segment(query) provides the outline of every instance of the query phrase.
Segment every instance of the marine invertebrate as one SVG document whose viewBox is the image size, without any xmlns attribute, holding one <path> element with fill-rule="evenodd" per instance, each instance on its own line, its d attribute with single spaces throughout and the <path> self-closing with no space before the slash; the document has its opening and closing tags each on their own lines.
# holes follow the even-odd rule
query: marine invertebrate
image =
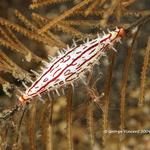
<svg viewBox="0 0 150 150">
<path fill-rule="evenodd" d="M 60 51 L 57 57 L 52 59 L 50 63 L 46 62 L 43 63 L 45 63 L 45 67 L 41 75 L 40 76 L 37 72 L 33 71 L 37 77 L 38 75 L 37 80 L 34 81 L 30 87 L 28 87 L 23 83 L 26 89 L 19 98 L 19 102 L 14 110 L 16 111 L 17 110 L 21 107 L 30 102 L 35 96 L 40 96 L 41 98 L 40 94 L 46 91 L 49 91 L 54 90 L 59 95 L 58 89 L 62 87 L 64 88 L 66 85 L 70 84 L 73 86 L 74 81 L 80 78 L 83 78 L 85 72 L 91 69 L 101 56 L 105 55 L 105 52 L 110 48 L 115 51 L 117 50 L 113 47 L 115 43 L 119 41 L 120 43 L 121 38 L 125 36 L 125 30 L 122 28 L 117 28 L 113 31 L 109 31 L 108 29 L 108 34 L 105 33 L 104 32 L 102 38 L 99 34 L 97 38 L 90 41 L 87 38 L 87 42 L 80 45 L 77 45 L 74 41 L 74 44 L 72 48 L 62 49 L 64 50 Z M 13 111 L 12 110 L 9 114 L 15 112 Z M 4 118 L 8 116 L 7 114 Z"/>
<path fill-rule="evenodd" d="M 55 90 L 57 94 L 58 93 L 57 89 L 60 87 L 70 84 L 73 86 L 73 82 L 79 78 L 81 78 L 84 73 L 85 72 L 93 66 L 101 56 L 103 56 L 108 49 L 111 48 L 115 51 L 116 51 L 114 47 L 113 48 L 114 43 L 121 40 L 121 37 L 123 37 L 125 33 L 124 29 L 120 27 L 120 29 L 117 28 L 113 31 L 109 31 L 108 35 L 107 33 L 106 35 L 105 32 L 103 37 L 98 36 L 97 38 L 91 41 L 89 41 L 89 40 L 85 43 L 78 46 L 75 42 L 73 48 L 64 49 L 64 51 L 63 52 L 59 51 L 59 53 L 58 57 L 53 59 L 51 63 L 45 63 L 46 68 L 43 72 L 31 86 L 31 87 L 27 88 L 26 92 L 18 99 L 21 104 L 25 103 L 34 97 L 46 91 L 47 90 Z"/>
<path fill-rule="evenodd" d="M 8 4 L 5 8 L 13 8 L 13 3 L 16 9 L 15 13 L 16 19 L 4 8 L 4 14 L 0 20 L 1 36 L 1 65 L 1 73 L 0 83 L 3 87 L 4 93 L 2 91 L 0 107 L 2 114 L 0 111 L 0 118 L 4 113 L 5 118 L 10 117 L 9 119 L 0 122 L 1 128 L 0 141 L 1 149 L 33 149 L 37 147 L 41 149 L 72 149 L 87 149 L 87 144 L 91 146 L 91 149 L 105 147 L 107 150 L 114 146 L 122 136 L 116 135 L 116 141 L 113 137 L 106 134 L 100 134 L 105 130 L 122 128 L 126 129 L 129 121 L 127 112 L 138 100 L 139 82 L 141 78 L 141 82 L 141 95 L 145 95 L 142 100 L 146 104 L 142 109 L 149 104 L 147 100 L 148 89 L 147 88 L 149 83 L 147 74 L 149 70 L 146 61 L 146 57 L 143 57 L 144 52 L 148 59 L 145 47 L 149 42 L 147 44 L 147 38 L 149 35 L 148 23 L 144 24 L 144 28 L 140 28 L 133 34 L 128 34 L 122 41 L 122 45 L 116 43 L 115 47 L 118 51 L 118 53 L 109 50 L 106 57 L 100 59 L 100 61 L 94 60 L 95 64 L 93 69 L 87 68 L 88 72 L 84 74 L 85 70 L 76 79 L 72 81 L 73 93 L 70 83 L 65 84 L 60 87 L 55 86 L 48 91 L 47 90 L 36 97 L 31 99 L 32 103 L 28 106 L 28 99 L 23 103 L 13 108 L 21 95 L 25 95 L 26 91 L 22 86 L 21 82 L 24 82 L 28 90 L 31 86 L 32 82 L 36 81 L 49 66 L 52 61 L 48 62 L 39 74 L 30 72 L 30 68 L 38 71 L 39 67 L 45 65 L 40 63 L 43 60 L 47 60 L 47 56 L 53 56 L 56 50 L 66 48 L 66 44 L 71 45 L 71 39 L 75 38 L 75 40 L 85 41 L 87 38 L 94 39 L 97 33 L 107 28 L 112 29 L 117 26 L 126 28 L 130 23 L 143 16 L 149 14 L 148 6 L 148 2 L 144 1 L 127 0 L 121 1 L 118 0 L 114 1 L 98 0 L 86 1 L 76 0 L 72 1 L 62 0 L 33 0 L 30 8 L 34 9 L 39 8 L 41 9 L 28 11 L 26 4 L 30 1 L 23 2 L 15 0 L 11 3 L 2 0 L 1 4 Z M 123 144 L 124 140 L 119 143 L 121 149 L 128 146 Z M 25 110 L 24 117 L 19 118 L 24 108 L 30 108 Z M 21 92 L 17 99 L 15 96 L 19 93 L 15 90 L 20 88 Z M 9 99 L 3 94 L 7 93 L 12 95 Z M 65 95 L 58 97 L 54 95 L 58 94 L 62 95 L 65 88 Z M 92 103 L 99 104 L 99 111 Z M 43 99 L 44 103 L 37 101 L 37 99 Z M 83 78 L 85 85 L 79 80 Z M 13 128 L 13 136 L 9 136 Z M 143 68 L 141 62 L 144 58 Z M 142 141 L 142 135 L 138 141 Z M 82 43 L 76 42 L 77 46 Z M 133 92 L 137 95 L 132 97 Z M 111 147 L 110 141 L 114 144 Z M 140 70 L 145 73 L 140 74 Z M 51 97 L 47 97 L 48 93 Z M 136 106 L 134 109 L 138 109 Z M 15 113 L 13 117 L 11 115 Z M 21 111 L 14 113 L 19 110 Z"/>
<path fill-rule="evenodd" d="M 127 33 L 131 31 L 132 28 L 140 24 L 149 18 L 149 14 L 148 16 L 142 18 L 133 23 L 133 24 L 126 29 L 122 28 L 117 28 L 111 32 L 108 28 L 108 33 L 103 32 L 103 36 L 98 35 L 98 37 L 97 38 L 90 41 L 87 38 L 87 42 L 83 43 L 84 44 L 77 45 L 75 41 L 73 47 L 65 49 L 58 51 L 58 55 L 56 58 L 52 58 L 51 62 L 50 63 L 46 62 L 44 62 L 45 66 L 41 75 L 40 76 L 37 72 L 33 71 L 36 76 L 38 76 L 36 80 L 34 81 L 31 80 L 32 85 L 29 87 L 23 82 L 24 87 L 25 86 L 26 90 L 25 92 L 21 92 L 21 96 L 17 98 L 19 99 L 18 103 L 14 109 L 6 114 L 2 117 L 4 119 L 8 117 L 12 114 L 17 111 L 22 107 L 29 103 L 35 96 L 39 96 L 40 99 L 42 93 L 46 91 L 50 92 L 48 91 L 54 90 L 59 95 L 58 89 L 62 87 L 63 88 L 70 84 L 73 86 L 74 81 L 80 78 L 82 79 L 84 77 L 84 73 L 92 68 L 97 62 L 98 58 L 99 58 L 104 55 L 105 55 L 105 53 L 108 49 L 112 49 L 116 52 L 117 51 L 114 47 L 115 42 L 121 42 L 121 40 Z"/>
</svg>

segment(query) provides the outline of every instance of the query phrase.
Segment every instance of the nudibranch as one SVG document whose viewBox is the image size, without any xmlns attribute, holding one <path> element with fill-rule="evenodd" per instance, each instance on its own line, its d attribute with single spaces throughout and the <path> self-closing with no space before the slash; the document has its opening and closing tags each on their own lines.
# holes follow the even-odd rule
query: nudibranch
<svg viewBox="0 0 150 150">
<path fill-rule="evenodd" d="M 64 49 L 61 51 L 59 51 L 59 55 L 51 61 L 44 64 L 46 65 L 46 66 L 43 72 L 37 78 L 32 84 L 30 87 L 26 88 L 26 90 L 19 98 L 19 104 L 23 105 L 30 101 L 35 97 L 43 93 L 43 92 L 55 90 L 58 94 L 58 90 L 60 87 L 64 87 L 69 84 L 73 85 L 75 81 L 83 76 L 85 72 L 89 70 L 96 64 L 99 59 L 99 58 L 103 56 L 107 50 L 112 49 L 115 51 L 114 45 L 116 42 L 120 42 L 120 40 L 124 37 L 126 33 L 124 28 L 116 28 L 115 30 L 111 31 L 108 30 L 108 34 L 104 33 L 102 37 L 98 35 L 98 37 L 92 40 L 87 39 L 85 43 L 78 45 L 74 42 L 74 46 L 70 48 Z"/>
</svg>

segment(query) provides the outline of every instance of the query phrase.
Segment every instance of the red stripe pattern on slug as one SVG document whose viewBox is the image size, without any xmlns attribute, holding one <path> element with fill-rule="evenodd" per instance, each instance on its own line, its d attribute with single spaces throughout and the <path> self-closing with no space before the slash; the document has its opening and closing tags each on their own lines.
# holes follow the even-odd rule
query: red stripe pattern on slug
<svg viewBox="0 0 150 150">
<path fill-rule="evenodd" d="M 104 53 L 106 51 L 111 48 L 113 48 L 114 43 L 115 43 L 121 39 L 125 34 L 125 32 L 123 28 L 118 29 L 117 27 L 114 31 L 109 31 L 109 33 L 104 35 L 103 37 L 97 36 L 99 37 L 95 39 L 87 42 L 78 46 L 76 46 L 65 51 L 65 53 L 62 53 L 51 62 L 45 67 L 47 68 L 29 88 L 25 91 L 24 95 L 19 98 L 20 102 L 21 103 L 22 103 L 46 91 L 47 90 L 55 90 L 61 87 L 66 85 L 71 84 L 81 76 L 86 71 L 90 69 Z"/>
</svg>

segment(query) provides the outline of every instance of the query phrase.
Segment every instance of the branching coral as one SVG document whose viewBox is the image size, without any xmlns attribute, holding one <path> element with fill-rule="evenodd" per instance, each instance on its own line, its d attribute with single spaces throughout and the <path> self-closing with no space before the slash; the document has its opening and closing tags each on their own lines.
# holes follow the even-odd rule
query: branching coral
<svg viewBox="0 0 150 150">
<path fill-rule="evenodd" d="M 91 145 L 91 149 L 95 146 L 100 147 L 105 146 L 107 150 L 107 144 L 110 140 L 109 136 L 101 133 L 105 130 L 113 128 L 116 122 L 115 128 L 123 130 L 126 129 L 126 112 L 130 106 L 127 104 L 137 103 L 130 100 L 135 95 L 135 101 L 139 98 L 139 104 L 144 104 L 144 94 L 148 93 L 146 89 L 149 79 L 147 75 L 149 72 L 149 45 L 150 41 L 147 42 L 149 28 L 142 29 L 145 24 L 138 30 L 138 34 L 130 34 L 122 43 L 128 43 L 128 45 L 123 44 L 118 49 L 118 53 L 111 53 L 107 62 L 102 59 L 101 62 L 102 66 L 96 65 L 91 72 L 87 73 L 87 86 L 85 87 L 83 83 L 77 82 L 73 93 L 70 87 L 66 92 L 66 96 L 59 101 L 48 101 L 48 99 L 56 99 L 56 93 L 49 93 L 49 98 L 45 96 L 46 103 L 41 106 L 39 103 L 34 102 L 33 106 L 27 112 L 30 116 L 26 124 L 21 125 L 27 127 L 27 131 L 19 130 L 19 139 L 18 143 L 24 143 L 24 148 L 27 144 L 32 149 L 36 149 L 36 144 L 38 143 L 41 149 L 59 149 L 61 145 L 61 149 L 85 149 L 87 145 Z M 29 83 L 34 76 L 29 69 L 38 69 L 42 61 L 47 59 L 47 55 L 54 54 L 56 49 L 61 49 L 67 47 L 74 38 L 79 44 L 88 38 L 90 39 L 97 36 L 95 35 L 106 28 L 114 29 L 116 25 L 126 27 L 139 18 L 150 14 L 150 11 L 144 7 L 144 2 L 139 1 L 138 3 L 134 0 L 113 0 L 109 1 L 105 0 L 76 0 L 72 1 L 66 0 L 33 0 L 29 7 L 31 10 L 26 9 L 28 13 L 32 12 L 29 16 L 23 14 L 27 14 L 18 10 L 14 10 L 14 16 L 16 16 L 16 23 L 11 20 L 8 16 L 7 20 L 0 16 L 0 44 L 1 48 L 0 53 L 0 83 L 4 92 L 10 96 L 9 90 L 17 87 L 18 89 L 23 87 L 17 83 L 21 81 Z M 138 64 L 136 64 L 132 67 L 134 61 L 133 57 L 137 57 L 143 60 L 144 58 L 143 65 L 139 60 L 138 62 L 141 68 L 141 73 L 134 70 Z M 80 102 L 85 98 L 88 102 L 79 108 L 79 113 L 77 113 L 78 109 L 74 109 L 74 103 Z M 147 47 L 135 48 L 138 40 L 140 45 L 147 45 Z M 104 74 L 99 81 L 99 67 L 101 67 L 101 71 Z M 77 120 L 82 119 L 79 123 L 74 122 L 74 118 Z M 61 136 L 65 139 L 67 136 L 67 140 L 58 140 Z M 9 76 L 14 77 L 14 81 L 10 81 Z M 144 44 L 139 39 L 141 36 L 144 40 Z M 65 104 L 64 102 L 67 98 L 67 106 L 65 109 Z M 75 132 L 76 128 L 82 132 L 80 133 Z M 83 113 L 84 107 L 86 107 L 86 113 Z M 28 136 L 30 143 L 28 141 L 24 141 Z M 114 106 L 117 111 L 113 114 Z M 89 137 L 89 141 L 85 139 L 85 136 Z M 136 76 L 132 77 L 133 71 Z M 142 9 L 137 9 L 137 7 L 143 7 Z M 144 53 L 143 48 L 145 52 L 144 56 L 140 53 Z M 119 50 L 129 46 L 124 50 Z M 137 91 L 137 95 L 132 93 Z M 0 137 L 5 135 L 0 133 Z M 6 132 L 8 129 L 3 127 Z M 25 138 L 20 135 L 24 134 Z M 136 86 L 136 90 L 132 88 Z M 35 115 L 37 111 L 39 115 Z M 120 138 L 119 134 L 116 138 Z M 64 131 L 65 127 L 68 130 Z M 133 42 L 127 42 L 128 40 Z M 124 60 L 124 66 L 122 65 Z M 13 93 L 16 94 L 15 90 Z M 86 146 L 81 146 L 82 144 Z M 19 144 L 17 148 L 19 149 Z"/>
</svg>

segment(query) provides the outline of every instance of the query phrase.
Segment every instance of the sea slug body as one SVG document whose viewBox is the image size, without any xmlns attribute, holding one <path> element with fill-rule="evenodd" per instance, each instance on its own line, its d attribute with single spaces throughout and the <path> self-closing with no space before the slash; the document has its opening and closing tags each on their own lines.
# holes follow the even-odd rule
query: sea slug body
<svg viewBox="0 0 150 150">
<path fill-rule="evenodd" d="M 19 103 L 22 105 L 29 101 L 34 97 L 37 96 L 46 91 L 56 90 L 58 93 L 57 89 L 58 89 L 69 84 L 73 84 L 75 80 L 79 79 L 87 70 L 91 69 L 100 57 L 104 55 L 107 50 L 112 49 L 116 51 L 114 47 L 113 47 L 115 43 L 121 40 L 121 38 L 125 36 L 125 30 L 122 28 L 117 28 L 113 31 L 108 31 L 108 33 L 103 35 L 102 37 L 98 36 L 97 38 L 90 41 L 88 39 L 86 43 L 79 45 L 74 44 L 74 47 L 70 48 L 64 50 L 64 52 L 60 52 L 59 56 L 55 58 L 50 62 L 46 64 L 46 68 L 41 75 L 39 75 L 37 79 L 32 84 L 29 88 L 27 88 L 25 92 L 19 98 Z"/>
</svg>

